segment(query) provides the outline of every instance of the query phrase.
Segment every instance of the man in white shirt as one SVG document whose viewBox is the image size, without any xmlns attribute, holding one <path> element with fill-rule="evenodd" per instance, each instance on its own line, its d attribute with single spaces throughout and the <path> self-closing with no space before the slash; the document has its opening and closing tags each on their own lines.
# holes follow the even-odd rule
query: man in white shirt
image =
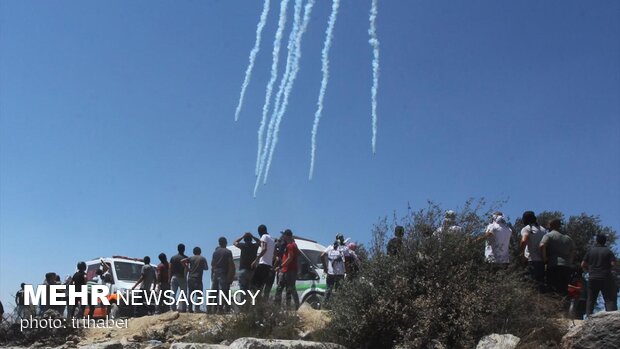
<svg viewBox="0 0 620 349">
<path fill-rule="evenodd" d="M 522 255 L 528 262 L 528 274 L 530 275 L 531 279 L 535 281 L 541 291 L 543 290 L 545 278 L 545 265 L 543 260 L 541 251 L 539 248 L 541 241 L 547 232 L 545 228 L 539 225 L 535 213 L 532 211 L 525 211 L 522 216 L 522 222 L 525 225 L 520 232 L 521 236 L 520 246 Z"/>
<path fill-rule="evenodd" d="M 260 292 L 264 300 L 267 300 L 269 296 L 269 291 L 265 287 L 272 271 L 272 266 L 274 255 L 275 245 L 274 241 L 268 233 L 266 226 L 261 224 L 258 228 L 258 232 L 260 237 L 260 251 L 254 262 L 252 264 L 252 268 L 254 269 L 254 273 L 252 281 L 253 287 Z"/>
<path fill-rule="evenodd" d="M 345 268 L 345 258 L 348 253 L 348 248 L 344 242 L 344 238 L 342 234 L 337 234 L 334 243 L 328 247 L 326 249 L 321 255 L 321 260 L 323 261 L 324 271 L 327 275 L 326 280 L 327 288 L 325 297 L 326 304 L 329 300 L 333 291 L 338 289 L 339 285 L 344 279 L 346 269 Z"/>
<path fill-rule="evenodd" d="M 495 264 L 495 265 L 504 267 L 508 265 L 509 261 L 509 250 L 510 238 L 512 233 L 511 229 L 507 226 L 505 218 L 501 215 L 495 215 L 494 223 L 488 225 L 486 231 L 482 238 L 485 239 L 485 257 L 487 262 Z"/>
</svg>

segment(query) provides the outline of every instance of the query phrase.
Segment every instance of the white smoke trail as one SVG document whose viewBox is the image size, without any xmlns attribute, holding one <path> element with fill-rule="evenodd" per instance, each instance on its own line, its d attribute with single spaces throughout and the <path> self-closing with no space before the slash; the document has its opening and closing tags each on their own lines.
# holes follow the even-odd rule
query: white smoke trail
<svg viewBox="0 0 620 349">
<path fill-rule="evenodd" d="M 273 113 L 270 119 L 264 146 L 262 150 L 258 164 L 257 178 L 255 183 L 254 196 L 256 193 L 261 175 L 264 169 L 268 152 L 273 139 L 273 134 L 277 116 L 281 101 L 293 64 L 295 53 L 295 43 L 301 20 L 301 12 L 303 0 L 295 0 L 294 11 L 294 19 L 292 28 L 289 37 L 287 48 L 288 50 L 285 69 L 284 73 L 281 79 L 278 91 L 275 100 Z"/>
<path fill-rule="evenodd" d="M 256 38 L 254 46 L 250 52 L 249 63 L 245 73 L 245 77 L 242 86 L 239 101 L 235 113 L 235 121 L 237 121 L 241 110 L 246 90 L 250 82 L 251 76 L 252 71 L 254 66 L 256 56 L 260 50 L 260 45 L 262 33 L 264 27 L 268 16 L 270 5 L 270 0 L 265 0 L 259 22 L 257 26 L 256 33 Z"/>
<path fill-rule="evenodd" d="M 282 36 L 286 22 L 287 14 L 288 0 L 282 0 L 280 6 L 280 16 L 274 40 L 273 53 L 272 51 L 273 58 L 271 70 L 271 77 L 267 85 L 265 99 L 261 121 L 258 132 L 258 144 L 256 170 L 255 170 L 257 177 L 259 174 L 259 167 L 265 128 L 267 116 L 269 110 L 273 86 L 277 78 L 277 74 Z"/>
<path fill-rule="evenodd" d="M 326 30 L 326 35 L 322 52 L 322 71 L 323 75 L 315 115 L 311 139 L 311 162 L 310 166 L 309 179 L 312 179 L 315 161 L 316 143 L 316 137 L 323 107 L 323 101 L 329 77 L 329 51 L 331 46 L 334 27 L 338 12 L 340 1 L 338 0 L 333 0 L 332 7 L 332 11 L 328 22 L 328 26 Z"/>
<path fill-rule="evenodd" d="M 301 44 L 303 35 L 306 31 L 309 23 L 311 14 L 315 1 L 316 0 L 309 0 L 304 9 L 304 17 L 302 25 L 298 32 L 296 34 L 294 48 L 295 46 L 295 53 L 293 57 L 292 70 L 288 76 L 288 80 L 284 92 L 284 98 L 281 105 L 277 109 L 276 114 L 277 118 L 270 148 L 269 149 L 269 154 L 264 175 L 264 183 L 266 183 L 270 169 L 274 152 L 278 141 L 278 136 L 280 128 L 280 124 L 288 106 L 288 102 L 291 91 L 294 85 L 295 80 L 300 68 L 299 63 L 302 54 L 301 51 Z"/>
<path fill-rule="evenodd" d="M 368 32 L 370 37 L 369 42 L 373 51 L 373 60 L 372 64 L 373 72 L 373 83 L 371 88 L 372 104 L 372 150 L 373 154 L 376 153 L 377 116 L 377 94 L 379 79 L 379 41 L 376 32 L 376 19 L 378 12 L 377 4 L 379 0 L 372 0 L 370 15 L 369 19 L 370 25 Z"/>
</svg>

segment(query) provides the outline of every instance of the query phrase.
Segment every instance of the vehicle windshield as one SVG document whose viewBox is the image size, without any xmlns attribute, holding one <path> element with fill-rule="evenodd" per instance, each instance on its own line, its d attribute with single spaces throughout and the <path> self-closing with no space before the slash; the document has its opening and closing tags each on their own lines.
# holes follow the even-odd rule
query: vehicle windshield
<svg viewBox="0 0 620 349">
<path fill-rule="evenodd" d="M 322 253 L 321 251 L 302 249 L 301 251 L 310 261 L 313 265 L 320 269 L 324 268 L 323 267 L 322 262 L 320 256 Z"/>
<path fill-rule="evenodd" d="M 136 281 L 140 278 L 141 274 L 142 265 L 140 264 L 128 262 L 121 262 L 115 261 L 114 264 L 116 275 L 119 280 L 130 281 Z"/>
</svg>

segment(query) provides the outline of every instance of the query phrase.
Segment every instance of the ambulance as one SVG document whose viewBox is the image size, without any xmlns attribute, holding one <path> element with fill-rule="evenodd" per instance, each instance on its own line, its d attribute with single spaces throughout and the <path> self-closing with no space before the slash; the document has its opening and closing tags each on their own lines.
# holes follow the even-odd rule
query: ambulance
<svg viewBox="0 0 620 349">
<path fill-rule="evenodd" d="M 139 279 L 141 275 L 141 271 L 144 264 L 143 259 L 121 256 L 113 256 L 111 257 L 97 258 L 85 262 L 87 266 L 86 273 L 86 280 L 92 282 L 96 276 L 96 271 L 101 268 L 101 262 L 105 263 L 109 269 L 109 274 L 104 283 L 110 287 L 110 295 L 107 297 L 111 304 L 110 308 L 99 303 L 95 308 L 94 314 L 89 314 L 89 307 L 86 306 L 84 316 L 89 315 L 94 318 L 104 318 L 107 316 L 112 319 L 119 317 L 131 316 L 134 313 L 132 307 L 118 302 L 117 293 L 120 292 L 124 293 L 132 288 Z M 150 264 L 155 268 L 157 266 Z"/>
</svg>

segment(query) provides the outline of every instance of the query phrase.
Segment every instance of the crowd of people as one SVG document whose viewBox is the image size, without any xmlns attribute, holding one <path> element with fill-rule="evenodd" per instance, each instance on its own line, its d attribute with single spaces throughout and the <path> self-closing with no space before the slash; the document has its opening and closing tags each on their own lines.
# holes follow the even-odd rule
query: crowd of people
<svg viewBox="0 0 620 349">
<path fill-rule="evenodd" d="M 562 222 L 558 219 L 553 219 L 544 227 L 538 223 L 536 215 L 531 211 L 525 211 L 522 216 L 523 227 L 520 232 L 519 250 L 521 258 L 527 261 L 527 274 L 542 292 L 551 291 L 566 296 L 570 289 L 569 285 L 575 276 L 587 272 L 582 291 L 587 293 L 586 315 L 592 314 L 599 292 L 603 295 L 606 311 L 617 310 L 616 294 L 618 290 L 612 270 L 617 262 L 614 254 L 606 245 L 606 235 L 596 235 L 596 246 L 590 248 L 578 266 L 574 263 L 576 250 L 575 243 L 562 229 Z M 220 237 L 211 259 L 211 289 L 227 293 L 236 275 L 241 290 L 260 291 L 259 300 L 269 301 L 274 283 L 276 287 L 273 303 L 281 306 L 283 293 L 286 292 L 286 307 L 290 308 L 292 300 L 295 310 L 301 305 L 296 287 L 300 252 L 292 231 L 288 229 L 282 232 L 280 238 L 272 238 L 264 224 L 257 228 L 258 237 L 248 231 L 233 241 L 233 245 L 240 251 L 237 269 L 226 237 Z M 182 293 L 188 297 L 195 290 L 204 290 L 203 273 L 209 270 L 209 264 L 198 246 L 193 248 L 191 257 L 185 254 L 186 248 L 181 242 L 177 247 L 177 253 L 168 260 L 167 255 L 163 252 L 158 255 L 159 264 L 153 268 L 149 255 L 144 257 L 139 279 L 133 285 L 132 290 L 165 292 L 171 290 L 177 298 Z M 338 234 L 333 244 L 327 247 L 320 255 L 326 281 L 324 304 L 328 305 L 333 292 L 337 290 L 346 277 L 355 277 L 361 266 L 355 251 L 356 245 L 344 239 L 343 234 Z M 485 242 L 484 253 L 486 261 L 496 270 L 506 269 L 510 261 L 510 243 L 513 232 L 502 212 L 495 212 L 489 224 L 477 239 Z M 77 292 L 85 287 L 89 290 L 94 284 L 113 284 L 108 264 L 102 261 L 93 279 L 87 281 L 86 262 L 78 262 L 76 273 L 64 280 L 64 285 L 75 285 Z M 189 306 L 185 302 L 171 305 L 143 306 L 135 309 L 135 315 L 161 313 L 168 311 L 191 312 L 201 312 L 199 305 Z M 441 239 L 448 234 L 465 234 L 464 229 L 458 225 L 455 211 L 447 211 L 441 225 L 432 235 Z M 405 228 L 397 225 L 394 230 L 394 236 L 387 244 L 387 254 L 393 256 L 402 254 Z M 19 317 L 27 316 L 27 309 L 24 305 L 24 283 L 14 297 Z M 67 316 L 85 316 L 87 306 L 67 306 Z M 62 284 L 60 276 L 54 273 L 47 273 L 44 282 L 46 286 Z M 63 314 L 66 306 L 42 306 L 38 309 L 40 314 L 51 308 Z M 208 312 L 226 312 L 231 311 L 227 305 L 219 305 Z M 87 314 L 94 314 L 94 306 L 89 305 Z"/>
<path fill-rule="evenodd" d="M 286 307 L 290 309 L 292 300 L 295 310 L 301 305 L 296 286 L 298 271 L 298 261 L 300 254 L 293 232 L 289 229 L 284 230 L 279 238 L 274 238 L 269 234 L 265 225 L 260 225 L 257 230 L 258 237 L 250 232 L 245 233 L 232 243 L 240 251 L 238 270 L 234 262 L 231 250 L 227 248 L 228 241 L 225 236 L 218 239 L 218 245 L 212 255 L 210 267 L 199 246 L 194 247 L 191 256 L 186 256 L 186 246 L 181 242 L 177 247 L 177 253 L 170 258 L 163 252 L 158 255 L 159 264 L 154 267 L 149 256 L 144 256 L 139 278 L 132 287 L 132 291 L 143 292 L 155 291 L 159 292 L 172 291 L 176 299 L 183 293 L 187 299 L 194 290 L 204 290 L 203 275 L 205 271 L 211 270 L 211 289 L 228 293 L 236 275 L 241 290 L 260 291 L 259 298 L 262 302 L 269 301 L 272 289 L 276 286 L 275 294 L 272 299 L 274 304 L 281 305 L 283 293 L 286 294 Z M 360 266 L 359 260 L 355 254 L 356 244 L 345 241 L 343 235 L 338 234 L 334 242 L 320 256 L 326 277 L 327 287 L 325 301 L 328 302 L 332 292 L 336 290 L 344 279 L 346 273 L 353 276 Z M 107 285 L 115 291 L 109 265 L 101 258 L 99 267 L 91 280 L 87 280 L 86 262 L 79 262 L 75 273 L 64 281 L 64 285 L 74 285 L 78 293 L 85 287 L 89 293 L 93 285 Z M 177 302 L 168 306 L 161 302 L 157 306 L 143 305 L 135 307 L 133 314 L 137 316 L 170 311 L 189 312 L 201 312 L 198 302 Z M 68 317 L 82 317 L 95 314 L 95 305 L 66 306 Z M 28 307 L 24 306 L 24 283 L 15 298 L 18 318 L 28 316 Z M 54 273 L 47 273 L 44 282 L 45 287 L 61 284 L 60 276 Z M 65 311 L 65 306 L 50 306 L 40 305 L 37 312 L 41 315 L 48 309 L 54 309 L 62 315 Z M 222 304 L 205 310 L 211 312 L 230 312 L 229 305 Z"/>
<path fill-rule="evenodd" d="M 570 290 L 577 287 L 571 283 L 582 286 L 574 293 L 586 295 L 585 314 L 589 316 L 593 313 L 599 294 L 602 293 L 606 311 L 617 311 L 617 294 L 620 290 L 613 272 L 616 262 L 616 257 L 610 248 L 606 246 L 607 238 L 603 233 L 595 236 L 596 243 L 583 257 L 580 263 L 576 263 L 576 247 L 574 241 L 563 229 L 561 219 L 551 219 L 547 224 L 547 228 L 540 225 L 534 212 L 527 211 L 522 214 L 523 227 L 520 232 L 519 247 L 520 257 L 527 261 L 527 274 L 542 292 L 552 291 L 562 296 L 568 296 Z M 490 264 L 493 270 L 507 269 L 510 262 L 510 243 L 513 232 L 502 212 L 496 211 L 492 216 L 491 221 L 477 239 L 485 242 L 484 253 L 486 262 Z M 464 229 L 457 224 L 455 211 L 447 211 L 441 225 L 432 235 L 441 239 L 446 234 L 464 234 Z M 404 227 L 396 226 L 393 238 L 387 243 L 387 255 L 399 255 L 403 247 Z"/>
</svg>

